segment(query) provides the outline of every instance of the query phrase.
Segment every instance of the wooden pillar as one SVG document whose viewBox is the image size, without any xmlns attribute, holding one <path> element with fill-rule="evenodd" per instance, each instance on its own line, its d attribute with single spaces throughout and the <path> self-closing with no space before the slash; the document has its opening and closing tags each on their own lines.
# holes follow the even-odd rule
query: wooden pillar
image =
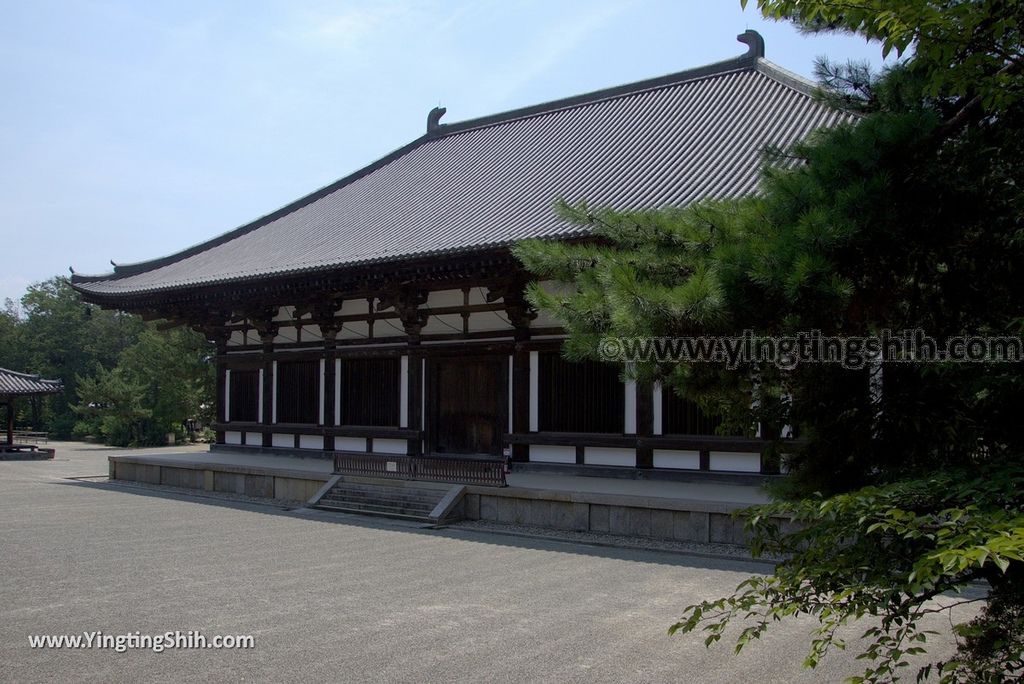
<svg viewBox="0 0 1024 684">
<path fill-rule="evenodd" d="M 538 314 L 525 298 L 526 278 L 523 274 L 517 274 L 501 286 L 490 288 L 486 298 L 490 302 L 502 299 L 504 304 L 506 317 L 514 326 L 515 347 L 512 355 L 511 383 L 512 419 L 512 434 L 525 434 L 530 432 L 530 415 L 531 353 L 528 347 L 528 343 L 531 337 L 531 324 Z M 512 460 L 516 462 L 529 462 L 529 444 L 513 444 L 511 451 Z"/>
<path fill-rule="evenodd" d="M 217 361 L 216 380 L 216 387 L 215 418 L 217 423 L 225 423 L 229 417 L 225 415 L 224 410 L 227 400 L 226 363 L 222 360 Z M 225 444 L 225 433 L 222 429 L 215 432 L 215 440 L 217 444 Z"/>
<path fill-rule="evenodd" d="M 223 411 L 226 405 L 226 363 L 227 345 L 230 333 L 223 324 L 230 314 L 213 312 L 213 316 L 202 323 L 193 325 L 192 329 L 203 334 L 206 339 L 215 345 L 216 357 L 215 404 L 213 414 L 215 423 L 222 423 L 227 421 Z M 225 444 L 225 434 L 222 429 L 215 431 L 215 444 Z"/>
<path fill-rule="evenodd" d="M 261 333 L 262 349 L 262 390 L 263 400 L 260 419 L 261 424 L 266 427 L 272 426 L 273 420 L 273 394 L 275 386 L 273 355 L 273 347 L 274 333 Z M 265 429 L 262 435 L 262 446 L 266 448 L 273 447 L 273 435 L 269 429 Z"/>
<path fill-rule="evenodd" d="M 324 428 L 336 427 L 335 387 L 336 383 L 336 337 L 338 330 L 322 326 L 324 342 L 324 370 L 322 394 L 324 399 L 323 413 L 324 417 Z M 324 451 L 335 451 L 335 436 L 331 434 L 324 434 Z"/>
<path fill-rule="evenodd" d="M 423 376 L 424 354 L 417 335 L 415 341 L 410 338 L 408 354 L 408 380 L 407 403 L 408 429 L 421 431 L 425 428 L 422 423 L 423 389 Z M 411 456 L 421 455 L 422 451 L 422 439 L 409 440 L 407 453 Z"/>
<path fill-rule="evenodd" d="M 14 397 L 9 397 L 7 404 L 7 418 L 6 433 L 7 443 L 9 446 L 14 444 L 14 426 L 15 420 Z"/>
<path fill-rule="evenodd" d="M 425 353 L 421 345 L 421 330 L 426 325 L 429 314 L 418 308 L 427 302 L 428 293 L 423 290 L 408 288 L 397 288 L 378 300 L 378 309 L 385 309 L 393 306 L 408 338 L 408 375 L 406 401 L 408 428 L 420 432 L 419 437 L 408 441 L 407 454 L 415 457 L 423 452 L 423 422 L 422 417 L 423 395 L 423 373 Z"/>
<path fill-rule="evenodd" d="M 651 383 L 646 381 L 637 381 L 636 412 L 636 433 L 639 440 L 649 437 L 653 434 L 653 387 Z M 636 467 L 646 469 L 653 468 L 653 449 L 648 446 L 638 446 L 636 456 Z"/>
<path fill-rule="evenodd" d="M 527 434 L 530 430 L 530 352 L 524 341 L 516 341 L 512 361 L 512 426 L 514 434 Z M 529 444 L 512 444 L 512 460 L 518 462 L 529 462 Z M 530 331 L 526 330 L 527 339 Z"/>
</svg>

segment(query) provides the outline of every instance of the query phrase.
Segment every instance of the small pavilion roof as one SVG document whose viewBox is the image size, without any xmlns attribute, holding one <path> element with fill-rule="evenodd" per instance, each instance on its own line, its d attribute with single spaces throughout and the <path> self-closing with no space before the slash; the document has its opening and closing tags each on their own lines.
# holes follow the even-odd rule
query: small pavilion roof
<svg viewBox="0 0 1024 684">
<path fill-rule="evenodd" d="M 6 369 L 0 367 L 0 397 L 7 398 L 30 395 L 53 394 L 63 391 L 63 385 L 61 381 L 44 379 L 37 375 L 26 374 Z"/>
</svg>

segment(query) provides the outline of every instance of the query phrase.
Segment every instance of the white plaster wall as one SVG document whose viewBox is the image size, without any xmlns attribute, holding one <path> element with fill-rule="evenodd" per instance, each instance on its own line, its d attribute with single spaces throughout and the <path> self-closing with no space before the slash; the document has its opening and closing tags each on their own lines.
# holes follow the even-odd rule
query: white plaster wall
<svg viewBox="0 0 1024 684">
<path fill-rule="evenodd" d="M 325 397 L 326 389 L 325 385 L 326 381 L 326 359 L 319 359 L 318 399 L 318 423 L 322 426 L 325 422 Z"/>
<path fill-rule="evenodd" d="M 406 454 L 408 450 L 407 440 L 401 439 L 375 439 L 373 441 L 373 451 L 377 453 L 396 454 Z"/>
<path fill-rule="evenodd" d="M 369 325 L 365 322 L 346 322 L 338 334 L 336 339 L 363 339 L 369 337 Z M 390 336 L 391 332 L 383 322 L 379 321 L 374 323 L 377 330 L 378 336 Z"/>
<path fill-rule="evenodd" d="M 302 339 L 304 342 L 311 341 L 322 341 L 323 339 L 319 325 L 302 325 Z"/>
<path fill-rule="evenodd" d="M 277 362 L 276 360 L 272 362 L 272 373 L 270 381 L 271 391 L 271 405 L 272 423 L 277 423 Z M 261 374 L 261 389 L 263 378 Z"/>
<path fill-rule="evenodd" d="M 499 330 L 512 330 L 513 326 L 508 322 L 507 317 L 503 312 L 477 312 L 471 314 L 469 318 L 469 328 L 470 332 L 477 332 Z"/>
<path fill-rule="evenodd" d="M 532 433 L 538 431 L 539 419 L 539 352 L 531 351 L 529 355 L 529 429 Z"/>
<path fill-rule="evenodd" d="M 324 441 L 322 436 L 314 435 L 300 435 L 299 447 L 305 449 L 310 449 L 323 450 L 324 446 Z"/>
<path fill-rule="evenodd" d="M 399 380 L 400 384 L 400 409 L 399 426 L 404 428 L 409 426 L 408 405 L 409 373 L 409 355 L 404 355 L 400 357 L 400 376 Z"/>
<path fill-rule="evenodd" d="M 425 326 L 421 329 L 421 334 L 457 334 L 462 333 L 463 327 L 463 320 L 461 314 L 446 314 L 442 315 L 430 315 Z"/>
<path fill-rule="evenodd" d="M 369 312 L 369 302 L 364 298 L 360 298 L 360 299 L 348 300 L 343 301 L 341 309 L 336 312 L 340 315 L 354 315 L 365 314 Z"/>
<path fill-rule="evenodd" d="M 624 398 L 624 434 L 636 434 L 637 430 L 637 384 L 635 380 L 628 380 L 623 384 Z"/>
<path fill-rule="evenodd" d="M 262 434 L 257 432 L 245 432 L 246 437 L 245 439 L 246 445 L 253 446 L 262 446 Z"/>
<path fill-rule="evenodd" d="M 710 451 L 710 462 L 709 466 L 711 470 L 734 472 L 760 472 L 760 454 L 747 452 L 726 452 Z"/>
<path fill-rule="evenodd" d="M 535 462 L 564 463 L 576 463 L 576 449 L 572 446 L 563 446 L 529 445 L 529 460 Z"/>
<path fill-rule="evenodd" d="M 669 450 L 655 449 L 653 452 L 653 467 L 658 468 L 697 470 L 700 468 L 700 452 L 692 450 Z"/>
<path fill-rule="evenodd" d="M 276 433 L 272 435 L 272 447 L 290 448 L 294 448 L 294 437 L 290 434 L 280 434 Z"/>
<path fill-rule="evenodd" d="M 282 325 L 274 339 L 274 343 L 293 343 L 298 340 L 296 328 Z"/>
<path fill-rule="evenodd" d="M 366 452 L 366 438 L 346 437 L 335 437 L 335 450 L 342 451 Z"/>
<path fill-rule="evenodd" d="M 245 344 L 245 336 L 243 331 L 239 330 L 234 330 L 231 334 L 227 342 L 227 346 L 240 346 Z"/>
<path fill-rule="evenodd" d="M 223 418 L 224 422 L 230 422 L 230 417 L 231 413 L 230 408 L 231 386 L 231 377 L 232 373 L 230 369 L 224 370 L 224 384 L 223 407 Z"/>
<path fill-rule="evenodd" d="M 341 419 L 341 359 L 335 359 L 335 385 L 333 390 L 334 392 L 334 424 L 339 426 Z"/>
<path fill-rule="evenodd" d="M 488 302 L 486 299 L 487 289 L 482 287 L 471 287 L 469 293 L 469 305 L 476 305 L 492 303 L 499 303 L 503 301 L 503 299 L 499 299 L 494 302 Z"/>
<path fill-rule="evenodd" d="M 293 307 L 280 307 L 277 312 L 273 318 L 274 321 L 287 321 L 292 320 L 292 316 L 294 309 Z"/>
<path fill-rule="evenodd" d="M 654 382 L 652 388 L 652 393 L 653 435 L 663 435 L 663 398 L 662 394 L 663 390 L 662 386 L 660 382 Z"/>
<path fill-rule="evenodd" d="M 610 447 L 591 447 L 589 446 L 584 448 L 584 463 L 588 465 L 616 466 L 635 467 L 636 463 L 636 453 L 634 449 Z"/>
<path fill-rule="evenodd" d="M 428 308 L 440 308 L 462 306 L 464 302 L 464 296 L 461 289 L 434 291 L 429 293 L 427 301 L 425 305 Z"/>
<path fill-rule="evenodd" d="M 226 431 L 225 434 L 225 444 L 241 445 L 241 432 L 233 431 Z"/>
</svg>

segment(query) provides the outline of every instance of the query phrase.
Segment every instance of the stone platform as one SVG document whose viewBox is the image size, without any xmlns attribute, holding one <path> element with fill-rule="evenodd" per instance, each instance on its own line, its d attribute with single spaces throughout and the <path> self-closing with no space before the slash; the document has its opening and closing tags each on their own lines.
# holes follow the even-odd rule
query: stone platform
<svg viewBox="0 0 1024 684">
<path fill-rule="evenodd" d="M 535 472 L 514 472 L 508 475 L 509 487 L 459 486 L 459 500 L 452 505 L 450 517 L 530 525 L 549 528 L 708 543 L 744 544 L 743 523 L 732 515 L 737 510 L 768 500 L 760 486 L 693 481 L 680 482 L 606 478 Z M 110 479 L 123 480 L 297 502 L 313 506 L 337 481 L 330 461 L 317 458 L 212 451 L 204 452 L 109 456 Z"/>
<path fill-rule="evenodd" d="M 0 444 L 0 461 L 48 460 L 54 458 L 55 449 L 51 448 L 41 448 L 34 444 Z"/>
<path fill-rule="evenodd" d="M 110 479 L 140 482 L 174 487 L 240 494 L 253 497 L 304 503 L 312 499 L 332 476 L 332 463 L 323 460 L 251 455 L 240 458 L 236 454 L 194 453 L 115 455 L 108 458 Z"/>
</svg>

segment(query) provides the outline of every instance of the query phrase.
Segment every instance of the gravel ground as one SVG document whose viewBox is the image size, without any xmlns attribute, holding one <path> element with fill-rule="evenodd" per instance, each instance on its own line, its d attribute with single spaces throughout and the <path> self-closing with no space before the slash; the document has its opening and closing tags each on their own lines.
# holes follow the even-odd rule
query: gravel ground
<svg viewBox="0 0 1024 684">
<path fill-rule="evenodd" d="M 804 682 L 837 681 L 863 670 L 852 641 L 846 652 L 830 654 L 814 672 L 800 668 L 813 622 L 801 619 L 775 624 L 766 639 L 733 656 L 728 641 L 708 651 L 699 635 L 668 636 L 666 631 L 687 604 L 729 593 L 743 579 L 766 568 L 763 564 L 646 549 L 606 547 L 570 539 L 537 538 L 459 527 L 432 529 L 400 522 L 285 508 L 254 502 L 88 481 L 106 474 L 107 448 L 59 446 L 55 461 L 0 463 L 0 682 L 215 682 L 228 681 L 455 682 Z M 152 650 L 32 649 L 28 636 L 90 633 L 159 635 L 172 630 L 198 630 L 205 635 L 253 635 L 256 648 L 244 650 Z M 952 647 L 947 620 L 937 617 L 928 626 L 939 631 L 932 655 L 947 657 Z M 858 624 L 847 631 L 852 638 L 867 626 Z"/>
</svg>

